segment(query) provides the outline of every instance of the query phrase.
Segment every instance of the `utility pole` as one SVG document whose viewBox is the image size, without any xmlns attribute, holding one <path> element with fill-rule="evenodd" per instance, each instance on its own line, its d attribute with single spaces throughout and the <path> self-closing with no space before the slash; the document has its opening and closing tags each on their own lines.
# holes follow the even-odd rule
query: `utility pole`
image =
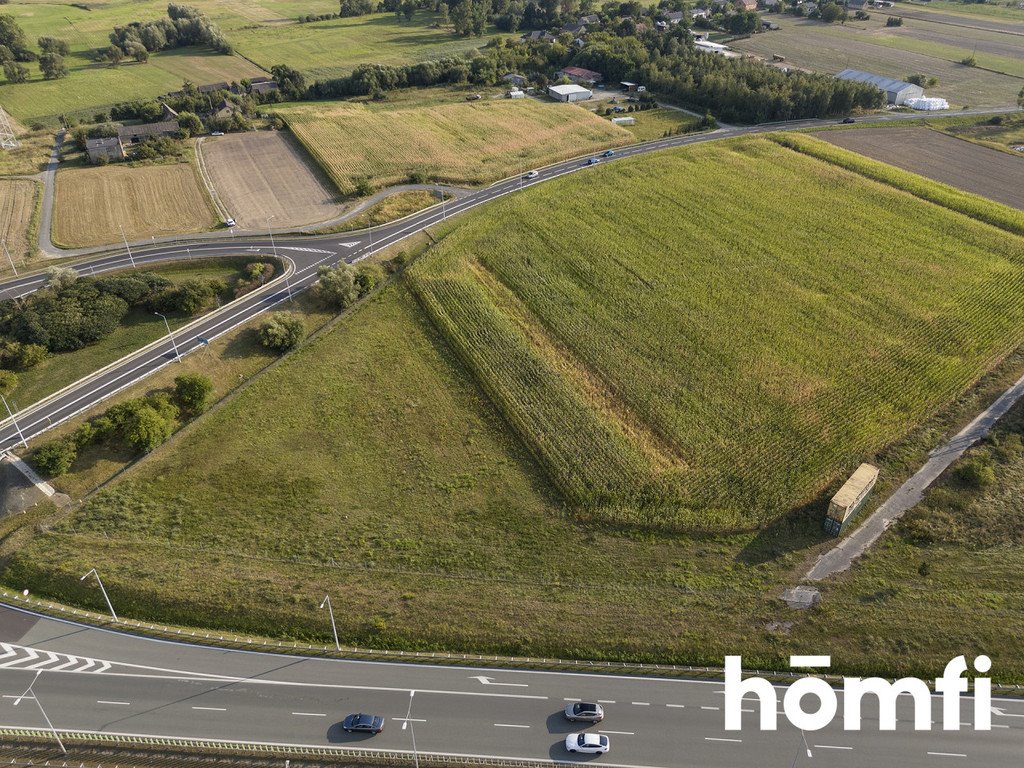
<svg viewBox="0 0 1024 768">
<path fill-rule="evenodd" d="M 321 603 L 319 607 L 322 610 L 326 605 L 328 609 L 336 648 L 336 650 L 340 651 L 340 647 L 333 610 L 331 604 L 329 595 L 327 595 Z"/>
<path fill-rule="evenodd" d="M 3 249 L 9 261 L 15 276 L 17 277 L 18 273 L 10 253 L 6 245 L 6 238 L 4 238 L 3 243 Z"/>
<path fill-rule="evenodd" d="M 15 699 L 12 705 L 18 706 L 24 698 L 30 697 L 35 701 L 55 738 L 62 753 L 66 755 L 67 751 L 64 746 L 57 731 L 50 720 L 43 707 L 38 697 L 32 689 L 42 672 L 42 670 L 38 670 L 35 676 L 23 694 Z"/>
<path fill-rule="evenodd" d="M 276 216 L 268 216 L 267 219 L 268 234 L 269 234 L 271 241 L 273 254 L 276 259 L 278 256 L 276 249 L 276 245 L 271 227 L 270 222 Z"/>
<path fill-rule="evenodd" d="M 79 580 L 83 581 L 91 575 L 95 575 L 98 584 L 107 604 L 115 623 L 118 619 L 104 586 L 96 569 L 93 568 L 85 574 Z"/>
<path fill-rule="evenodd" d="M 131 250 L 127 240 L 122 226 L 119 223 L 119 228 L 121 232 L 123 241 L 126 249 L 133 268 L 136 268 L 136 264 Z"/>
<path fill-rule="evenodd" d="M 177 347 L 166 316 L 158 312 L 154 312 L 154 315 L 157 315 L 163 318 L 168 335 L 170 339 L 175 356 L 177 362 L 181 363 L 181 356 Z"/>
<path fill-rule="evenodd" d="M 14 414 L 4 396 L 0 393 L 0 398 L 3 402 L 9 414 L 13 424 L 18 434 L 24 448 L 27 450 L 28 448 L 27 442 L 15 418 Z"/>
</svg>

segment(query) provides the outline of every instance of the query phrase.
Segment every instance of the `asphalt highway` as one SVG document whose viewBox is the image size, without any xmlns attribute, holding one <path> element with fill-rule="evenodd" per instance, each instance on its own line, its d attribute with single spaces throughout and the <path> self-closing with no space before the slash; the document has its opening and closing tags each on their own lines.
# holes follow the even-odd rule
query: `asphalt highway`
<svg viewBox="0 0 1024 768">
<path fill-rule="evenodd" d="M 901 699 L 896 732 L 879 733 L 876 713 L 866 701 L 863 731 L 843 731 L 840 719 L 822 731 L 801 733 L 780 716 L 778 731 L 762 732 L 757 728 L 759 705 L 752 698 L 744 704 L 744 730 L 724 731 L 723 684 L 716 682 L 327 660 L 234 651 L 151 640 L 0 608 L 0 728 L 46 728 L 45 714 L 59 732 L 82 731 L 265 744 L 342 747 L 413 752 L 439 754 L 585 762 L 634 768 L 726 768 L 778 766 L 848 766 L 852 768 L 962 766 L 1019 768 L 1024 751 L 1024 701 L 993 700 L 992 731 L 973 731 L 973 700 L 962 701 L 962 731 L 942 731 L 942 702 L 933 698 L 933 731 L 913 731 L 908 701 Z M 573 757 L 564 751 L 565 734 L 585 729 L 609 735 L 612 752 L 600 757 Z M 581 699 L 603 702 L 606 720 L 590 727 L 566 722 L 561 713 L 567 702 Z M 339 724 L 346 714 L 361 711 L 385 716 L 385 732 L 376 736 L 343 734 Z M 31 697 L 14 704 L 32 683 Z M 784 689 L 777 688 L 781 713 Z"/>
<path fill-rule="evenodd" d="M 535 179 L 512 177 L 393 223 L 368 230 L 325 236 L 283 236 L 232 240 L 219 236 L 177 244 L 161 244 L 82 260 L 74 265 L 83 274 L 95 274 L 177 260 L 205 258 L 246 253 L 281 256 L 291 265 L 284 277 L 271 282 L 268 286 L 207 315 L 188 326 L 33 405 L 27 407 L 0 421 L 0 451 L 8 450 L 91 407 L 175 361 L 177 356 L 200 350 L 205 343 L 285 301 L 291 293 L 309 288 L 316 280 L 317 268 L 343 261 L 355 262 L 465 211 L 520 190 L 573 173 L 595 172 L 582 157 L 542 168 Z M 836 120 L 806 120 L 744 127 L 732 127 L 701 134 L 676 136 L 618 149 L 605 163 L 671 148 L 753 134 L 834 125 Z M 45 276 L 36 274 L 0 282 L 0 298 L 25 296 L 43 285 Z M 871 120 L 892 121 L 919 119 L 920 114 L 892 113 Z M 1015 109 L 967 111 L 958 114 L 997 114 Z"/>
</svg>

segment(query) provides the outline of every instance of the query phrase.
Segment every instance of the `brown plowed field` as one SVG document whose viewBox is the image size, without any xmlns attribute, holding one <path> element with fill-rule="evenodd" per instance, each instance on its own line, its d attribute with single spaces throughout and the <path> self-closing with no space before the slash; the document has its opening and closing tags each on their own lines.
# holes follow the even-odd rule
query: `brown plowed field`
<svg viewBox="0 0 1024 768">
<path fill-rule="evenodd" d="M 924 128 L 865 128 L 815 133 L 817 137 L 844 148 L 1016 208 L 1024 210 L 1024 159 Z"/>
<path fill-rule="evenodd" d="M 201 148 L 207 173 L 220 200 L 229 215 L 244 229 L 266 228 L 268 217 L 273 217 L 271 223 L 274 228 L 310 224 L 329 220 L 343 212 L 337 201 L 338 194 L 330 183 L 313 167 L 306 153 L 290 135 L 276 131 L 262 131 L 212 137 L 204 141 Z"/>
<path fill-rule="evenodd" d="M 28 180 L 0 180 L 0 241 L 4 241 L 11 256 L 17 263 L 28 257 L 34 250 L 29 241 L 29 232 L 35 201 L 36 183 Z M 5 269 L 10 268 L 6 256 L 0 248 L 0 268 Z"/>
</svg>

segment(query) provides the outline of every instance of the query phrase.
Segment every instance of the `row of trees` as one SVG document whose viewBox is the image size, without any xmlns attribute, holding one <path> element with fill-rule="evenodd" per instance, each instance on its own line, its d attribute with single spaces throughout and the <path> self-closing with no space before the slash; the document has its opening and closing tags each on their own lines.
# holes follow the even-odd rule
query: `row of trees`
<svg viewBox="0 0 1024 768">
<path fill-rule="evenodd" d="M 45 443 L 34 452 L 30 460 L 40 472 L 49 477 L 57 477 L 66 473 L 71 467 L 82 449 L 91 444 L 103 443 L 120 445 L 141 453 L 148 453 L 165 441 L 178 428 L 180 418 L 195 418 L 207 408 L 213 387 L 209 379 L 201 374 L 185 374 L 177 377 L 173 391 L 163 391 L 114 405 L 102 415 L 82 424 L 68 436 Z"/>
<path fill-rule="evenodd" d="M 194 7 L 172 3 L 167 6 L 168 18 L 145 22 L 134 22 L 122 27 L 116 27 L 110 35 L 111 44 L 128 56 L 136 56 L 139 51 L 150 53 L 173 48 L 199 46 L 210 47 L 223 54 L 231 54 L 233 49 L 218 27 L 203 13 Z"/>
<path fill-rule="evenodd" d="M 38 55 L 29 49 L 27 39 L 23 31 L 10 15 L 0 15 L 0 63 L 6 80 L 11 83 L 23 83 L 29 79 L 29 69 L 20 62 L 37 61 L 44 79 L 57 79 L 68 75 L 68 70 L 64 59 L 70 52 L 70 47 L 66 41 L 48 36 L 41 37 L 36 41 L 42 53 Z"/>
</svg>

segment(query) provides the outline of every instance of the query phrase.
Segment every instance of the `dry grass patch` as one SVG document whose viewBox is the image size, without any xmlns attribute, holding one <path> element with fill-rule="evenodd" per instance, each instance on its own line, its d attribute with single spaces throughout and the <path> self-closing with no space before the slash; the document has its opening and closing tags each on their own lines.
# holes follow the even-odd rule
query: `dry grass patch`
<svg viewBox="0 0 1024 768">
<path fill-rule="evenodd" d="M 32 221 L 37 193 L 37 183 L 29 180 L 0 180 L 0 239 L 5 243 L 10 255 L 17 263 L 31 256 L 35 249 L 31 242 Z M 4 268 L 8 266 L 6 254 L 0 253 Z"/>
<path fill-rule="evenodd" d="M 214 226 L 216 221 L 213 207 L 190 162 L 172 165 L 134 167 L 116 166 L 64 170 L 57 174 L 53 232 L 54 241 L 63 246 L 88 246 L 114 243 L 121 239 L 120 224 L 128 240 L 205 231 Z"/>
<path fill-rule="evenodd" d="M 328 220 L 339 215 L 343 209 L 336 201 L 338 196 L 331 184 L 314 166 L 301 146 L 285 133 L 271 131 L 254 133 L 235 134 L 203 140 L 201 150 L 205 172 L 224 207 L 242 228 L 263 228 L 272 215 L 274 227 L 305 225 Z"/>
<path fill-rule="evenodd" d="M 563 160 L 597 148 L 623 145 L 634 141 L 631 133 L 575 106 L 527 100 L 496 100 L 439 104 L 411 107 L 343 102 L 287 107 L 278 111 L 299 139 L 322 164 L 339 188 L 347 194 L 353 193 L 358 179 L 367 177 L 373 186 L 380 187 L 406 182 L 413 173 L 430 180 L 456 184 L 477 184 L 493 181 L 527 168 Z"/>
</svg>

